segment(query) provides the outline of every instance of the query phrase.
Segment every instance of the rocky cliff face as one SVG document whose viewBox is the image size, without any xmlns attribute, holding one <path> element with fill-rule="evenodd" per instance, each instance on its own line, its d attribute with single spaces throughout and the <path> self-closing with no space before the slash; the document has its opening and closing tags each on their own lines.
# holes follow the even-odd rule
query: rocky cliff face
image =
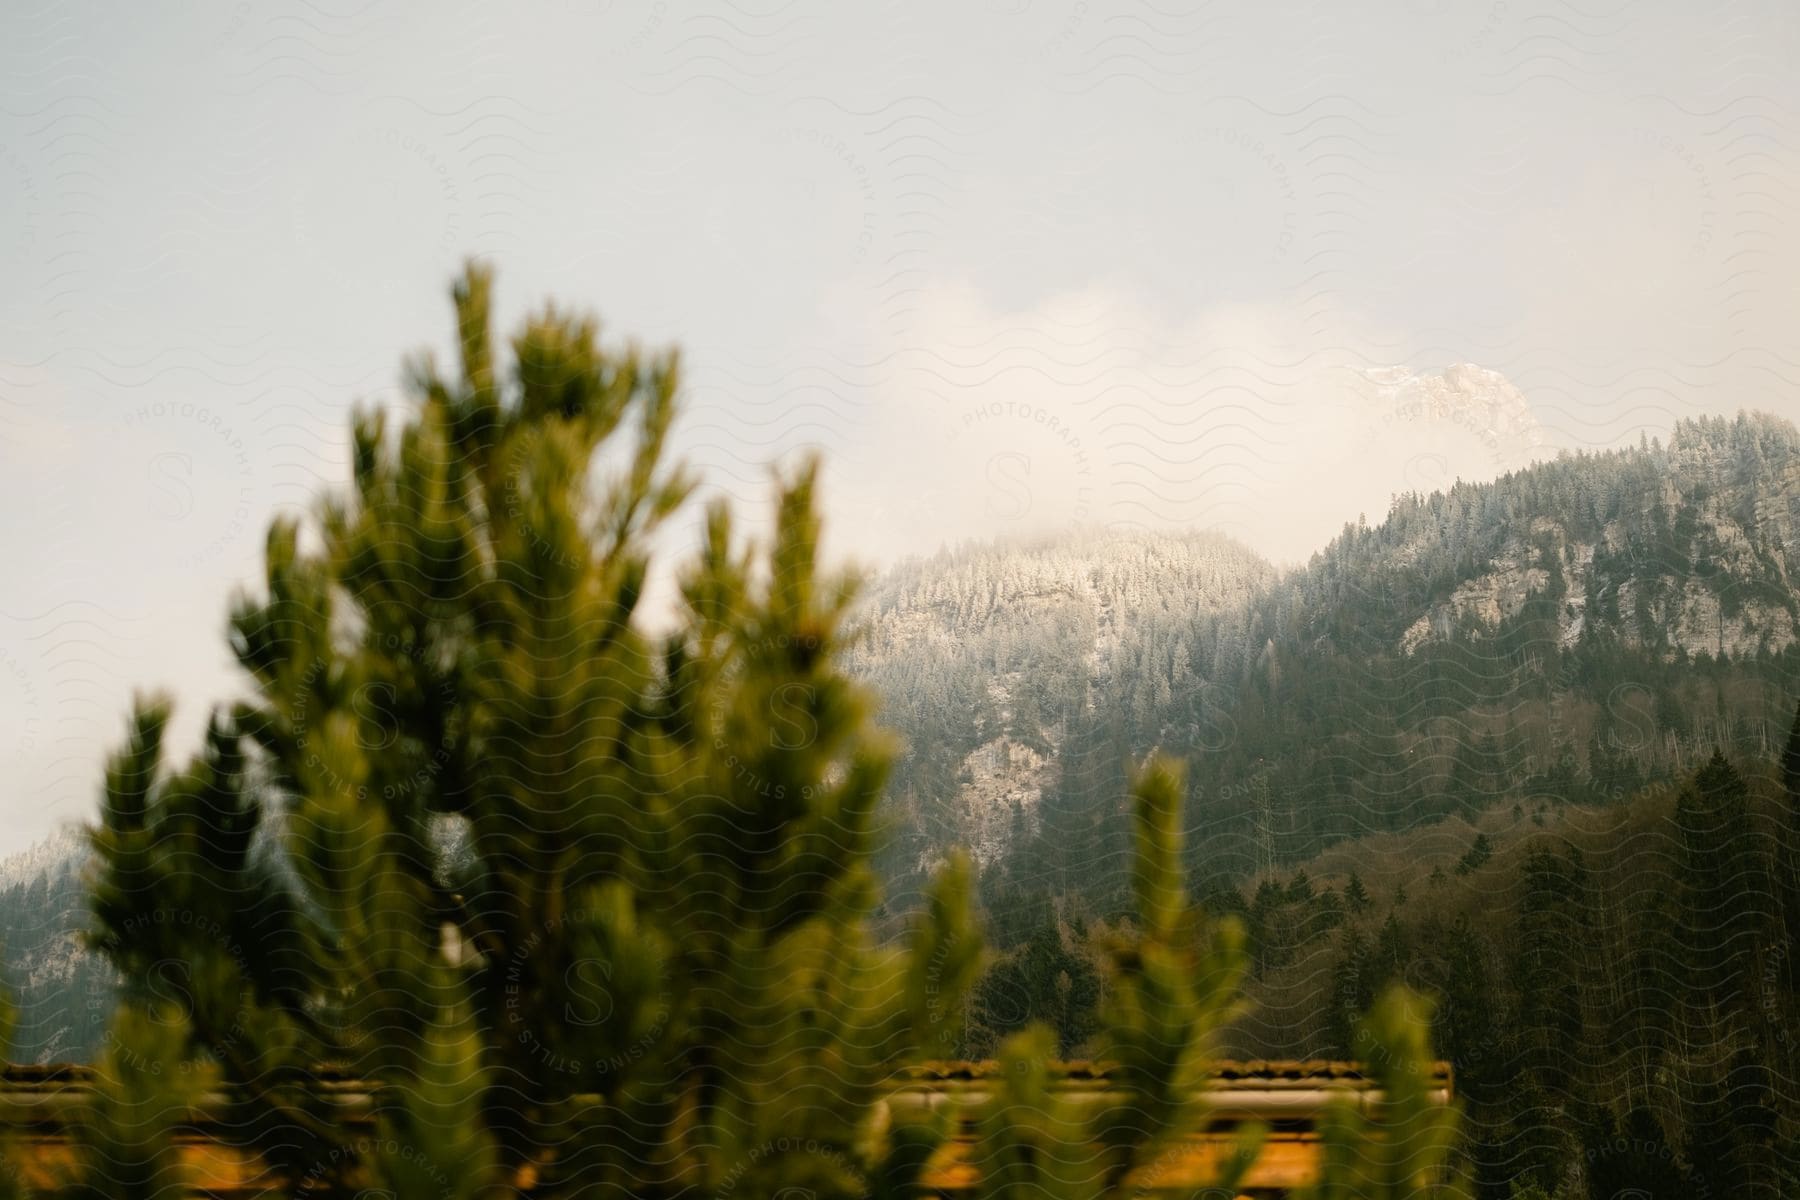
<svg viewBox="0 0 1800 1200">
<path fill-rule="evenodd" d="M 1577 495 L 1577 512 L 1534 512 L 1509 522 L 1498 547 L 1446 596 L 1429 603 L 1400 637 L 1399 648 L 1410 654 L 1427 642 L 1463 636 L 1476 642 L 1519 614 L 1532 596 L 1555 595 L 1561 644 L 1571 648 L 1587 633 L 1615 637 L 1621 644 L 1657 653 L 1750 655 L 1780 651 L 1800 637 L 1794 590 L 1800 533 L 1800 471 L 1786 425 L 1748 417 L 1735 426 L 1684 425 L 1668 450 L 1645 448 L 1637 460 L 1653 474 L 1618 477 L 1617 463 L 1596 461 L 1585 468 L 1594 478 L 1588 496 Z M 1585 466 L 1579 459 L 1559 464 L 1579 477 Z"/>
</svg>

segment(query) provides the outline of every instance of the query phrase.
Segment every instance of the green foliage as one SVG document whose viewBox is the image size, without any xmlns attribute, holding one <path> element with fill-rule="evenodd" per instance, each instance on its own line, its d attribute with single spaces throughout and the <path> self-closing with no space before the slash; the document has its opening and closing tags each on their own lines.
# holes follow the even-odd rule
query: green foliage
<svg viewBox="0 0 1800 1200">
<path fill-rule="evenodd" d="M 974 1149 L 983 1195 L 990 1200 L 1070 1200 L 1095 1193 L 1096 1172 L 1085 1124 L 1067 1101 L 1053 1092 L 1049 1066 L 1056 1047 L 1049 1029 L 1034 1025 L 1006 1040 L 999 1053 L 1000 1076 L 996 1092 L 977 1116 Z"/>
<path fill-rule="evenodd" d="M 378 1117 L 381 1137 L 369 1166 L 374 1179 L 397 1196 L 439 1196 L 463 1200 L 487 1194 L 494 1172 L 494 1141 L 481 1120 L 480 1104 L 485 1085 L 481 1037 L 466 1006 L 443 1011 L 424 1036 L 417 1078 L 395 1089 L 396 1102 Z M 430 1158 L 411 1152 L 417 1146 L 432 1146 Z"/>
<path fill-rule="evenodd" d="M 965 855 L 953 854 L 928 897 L 927 917 L 917 925 L 912 950 L 913 961 L 926 966 L 908 976 L 908 1007 L 916 1045 L 921 1052 L 936 1057 L 949 1053 L 960 1031 L 948 1014 L 969 992 L 981 969 L 983 948 L 972 916 L 969 881 L 971 868 Z"/>
<path fill-rule="evenodd" d="M 1689 961 L 1698 969 L 1699 979 L 1716 1002 L 1734 1006 L 1749 1004 L 1762 980 L 1755 964 L 1759 947 L 1768 945 L 1778 917 L 1778 904 L 1761 833 L 1750 823 L 1747 782 L 1717 749 L 1677 797 L 1675 817 L 1684 858 L 1684 885 L 1691 897 L 1683 927 Z"/>
<path fill-rule="evenodd" d="M 1084 921 L 1064 922 L 1046 911 L 1042 922 L 1019 944 L 992 959 L 977 981 L 959 1056 L 991 1059 L 1000 1040 L 1035 1020 L 1050 1025 L 1065 1056 L 1084 1056 L 1098 1027 L 1098 1006 L 1103 984 L 1104 934 L 1093 930 Z"/>
<path fill-rule="evenodd" d="M 1241 983 L 1248 961 L 1241 924 L 1233 918 L 1211 923 L 1187 903 L 1179 865 L 1182 776 L 1174 763 L 1154 758 L 1139 773 L 1134 788 L 1137 846 L 1132 872 L 1138 898 L 1136 933 L 1118 936 L 1109 951 L 1108 985 L 1102 1009 L 1101 1057 L 1108 1065 L 1104 1098 L 1083 1107 L 1055 1092 L 1048 1065 L 1058 1046 L 1052 1030 L 1037 1024 L 1008 1039 L 1000 1049 L 1000 1086 L 977 1117 L 976 1159 L 981 1165 L 981 1196 L 1017 1200 L 1028 1197 L 1091 1198 L 1136 1195 L 1158 1186 L 1165 1155 L 1175 1144 L 1204 1126 L 1210 1108 L 1205 1090 L 1218 1034 L 1241 1010 Z M 1230 1195 L 1256 1156 L 1264 1129 L 1246 1128 L 1233 1158 L 1213 1187 Z"/>
<path fill-rule="evenodd" d="M 1107 1151 L 1108 1183 L 1121 1187 L 1129 1172 L 1147 1170 L 1170 1144 L 1199 1127 L 1207 1107 L 1202 1085 L 1208 1079 L 1216 1035 L 1241 1011 L 1241 983 L 1247 960 L 1243 927 L 1232 918 L 1209 924 L 1186 902 L 1180 875 L 1180 804 L 1184 784 L 1178 767 L 1166 759 L 1153 759 L 1142 769 L 1135 787 L 1138 845 L 1136 874 L 1143 934 L 1135 943 L 1115 948 L 1110 984 L 1102 1010 L 1104 1058 L 1112 1065 L 1111 1080 L 1123 1099 L 1100 1117 L 1098 1134 Z"/>
<path fill-rule="evenodd" d="M 1800 930 L 1800 704 L 1797 704 L 1794 722 L 1780 762 L 1784 803 L 1777 825 L 1779 841 L 1775 859 L 1775 876 L 1783 928 L 1793 935 Z M 1783 983 L 1790 992 L 1800 993 L 1800 953 L 1793 952 L 1790 942 L 1790 950 L 1782 964 Z"/>
<path fill-rule="evenodd" d="M 1626 805 L 1561 815 L 1552 834 L 1525 827 L 1493 838 L 1493 855 L 1480 875 L 1449 880 L 1428 904 L 1345 925 L 1331 948 L 1303 946 L 1300 963 L 1328 952 L 1331 970 L 1279 972 L 1252 984 L 1252 996 L 1276 996 L 1296 1015 L 1237 1046 L 1240 1055 L 1273 1054 L 1312 1028 L 1322 1030 L 1313 1051 L 1362 1058 L 1354 1018 L 1385 979 L 1401 977 L 1439 997 L 1432 1022 L 1438 1052 L 1452 1063 L 1465 1117 L 1467 1169 L 1483 1197 L 1505 1197 L 1515 1182 L 1563 1196 L 1781 1194 L 1800 1131 L 1800 1115 L 1780 1081 L 1791 1076 L 1792 1037 L 1800 1001 L 1787 966 L 1796 926 L 1783 915 L 1781 873 L 1770 869 L 1783 852 L 1787 798 L 1776 762 L 1739 767 L 1710 756 L 1677 792 L 1641 794 Z M 1413 879 L 1430 869 L 1428 858 L 1413 866 Z"/>
<path fill-rule="evenodd" d="M 1320 1181 L 1304 1194 L 1310 1200 L 1398 1200 L 1402 1198 L 1459 1194 L 1448 1180 L 1447 1164 L 1457 1129 L 1457 1110 L 1434 1097 L 1428 1034 L 1431 1014 L 1430 1002 L 1398 986 L 1385 993 L 1360 1027 L 1356 1038 L 1358 1053 L 1382 1088 L 1383 1100 L 1372 1113 L 1364 1113 L 1350 1100 L 1335 1103 L 1321 1129 L 1325 1147 Z"/>
<path fill-rule="evenodd" d="M 171 1009 L 147 1010 L 128 1004 L 119 1009 L 107 1034 L 107 1049 L 95 1067 L 94 1095 L 81 1113 L 74 1131 L 79 1175 L 64 1193 L 73 1200 L 164 1200 L 184 1194 L 191 1181 L 169 1136 L 176 1127 L 190 1120 L 214 1082 L 215 1072 L 206 1064 L 187 1057 L 188 1030 L 184 1020 Z"/>
<path fill-rule="evenodd" d="M 1466 875 L 1481 868 L 1492 858 L 1493 852 L 1492 841 L 1486 833 L 1478 833 L 1469 849 L 1458 861 L 1455 874 Z"/>
<path fill-rule="evenodd" d="M 82 1139 L 88 1194 L 147 1195 L 178 1182 L 167 1130 L 215 1086 L 239 1135 L 303 1194 L 342 1194 L 371 1186 L 399 1197 L 625 1197 L 910 1195 L 948 1127 L 937 1117 L 890 1122 L 880 1100 L 905 1065 L 956 1045 L 966 996 L 982 965 L 966 861 L 951 858 L 901 946 L 875 938 L 874 820 L 895 747 L 871 722 L 873 698 L 844 672 L 854 581 L 819 568 L 815 467 L 782 478 L 767 547 L 747 549 L 722 504 L 708 510 L 700 553 L 678 576 L 680 604 L 669 632 L 652 639 L 639 618 L 656 538 L 693 483 L 664 460 L 679 387 L 675 356 L 602 346 L 594 321 L 548 308 L 527 320 L 505 365 L 489 333 L 490 278 L 472 267 L 455 289 L 459 369 L 414 364 L 412 416 L 363 411 L 354 419 L 351 488 L 323 501 L 311 526 L 278 520 L 269 531 L 261 589 L 234 604 L 229 639 L 254 693 L 212 719 L 202 752 L 183 770 L 164 770 L 165 701 L 142 701 L 105 778 L 91 942 L 122 975 L 124 1000 Z M 1108 935 L 1099 1044 L 1113 1096 L 1094 1113 L 1068 1111 L 1049 1086 L 1054 1035 L 1033 1027 L 1006 1042 L 1004 1086 L 979 1118 L 989 1195 L 1124 1195 L 1207 1116 L 1203 1085 L 1219 1031 L 1240 1011 L 1246 932 L 1235 919 L 1207 923 L 1182 887 L 1181 772 L 1158 758 L 1135 783 L 1134 926 Z M 369 1083 L 374 1139 L 313 1084 L 324 1067 Z M 1335 912 L 1334 894 L 1288 889 L 1282 902 Z M 1396 1113 L 1414 1103 L 1397 1074 Z M 1253 1129 L 1232 1170 L 1254 1155 Z"/>
<path fill-rule="evenodd" d="M 539 1195 L 769 1194 L 786 1184 L 846 1197 L 918 1160 L 929 1128 L 878 1138 L 870 1114 L 900 1064 L 950 1045 L 979 955 L 963 866 L 948 871 L 905 949 L 878 945 L 871 931 L 873 814 L 894 750 L 868 722 L 873 700 L 841 671 L 852 582 L 818 569 L 814 468 L 783 479 L 767 552 L 745 550 L 722 506 L 709 511 L 700 556 L 680 575 L 681 617 L 660 640 L 638 631 L 653 538 L 692 487 L 686 473 L 663 463 L 679 385 L 675 357 L 602 347 L 594 321 L 546 308 L 525 322 L 506 368 L 489 333 L 490 279 L 472 268 L 455 291 L 461 369 L 448 376 L 427 358 L 413 366 L 414 415 L 365 412 L 355 418 L 351 490 L 326 500 L 311 530 L 283 520 L 270 529 L 262 596 L 240 598 L 231 615 L 231 647 L 256 686 L 254 698 L 214 717 L 204 750 L 184 772 L 161 771 L 167 704 L 145 701 L 106 776 L 92 942 L 124 975 L 127 1000 L 167 999 L 179 1024 L 155 1049 L 171 1062 L 212 1064 L 249 1140 L 292 1180 L 329 1190 L 371 1180 L 400 1196 L 484 1196 L 529 1179 Z M 374 1083 L 380 1139 L 358 1141 L 307 1083 L 326 1064 Z"/>
</svg>

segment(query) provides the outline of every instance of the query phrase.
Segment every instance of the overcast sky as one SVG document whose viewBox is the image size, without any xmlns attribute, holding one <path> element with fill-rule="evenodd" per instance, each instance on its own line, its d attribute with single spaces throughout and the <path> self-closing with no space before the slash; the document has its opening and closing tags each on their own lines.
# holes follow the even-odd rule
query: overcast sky
<svg viewBox="0 0 1800 1200">
<path fill-rule="evenodd" d="M 1208 4 L 1048 0 L 864 3 L 553 0 L 536 6 L 362 2 L 102 5 L 28 0 L 0 16 L 0 405 L 5 571 L 0 586 L 0 853 L 92 813 L 101 763 L 136 687 L 169 686 L 184 698 L 185 734 L 231 683 L 220 638 L 227 591 L 254 572 L 266 520 L 341 478 L 344 419 L 353 400 L 394 402 L 401 354 L 448 341 L 447 283 L 465 255 L 497 265 L 504 322 L 547 295 L 599 311 L 609 332 L 685 348 L 689 402 L 681 444 L 714 488 L 757 504 L 771 464 L 810 446 L 826 453 L 834 548 L 874 565 L 966 538 L 1089 524 L 1224 529 L 1280 561 L 1300 561 L 1361 511 L 1378 520 L 1393 492 L 1491 476 L 1562 448 L 1609 446 L 1664 432 L 1677 416 L 1757 407 L 1800 418 L 1796 140 L 1800 10 L 1790 3 L 1469 0 Z M 1490 370 L 1397 390 L 1393 380 L 1466 362 Z"/>
</svg>

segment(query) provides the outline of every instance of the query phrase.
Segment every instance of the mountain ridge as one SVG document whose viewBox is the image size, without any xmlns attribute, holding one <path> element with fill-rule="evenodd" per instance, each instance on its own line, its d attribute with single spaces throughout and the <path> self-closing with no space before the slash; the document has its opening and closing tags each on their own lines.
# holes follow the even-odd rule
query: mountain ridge
<svg viewBox="0 0 1800 1200">
<path fill-rule="evenodd" d="M 1187 758 L 1196 802 L 1189 831 L 1195 865 L 1244 876 L 1310 855 L 1332 840 L 1403 828 L 1526 793 L 1616 788 L 1692 768 L 1714 742 L 1765 757 L 1800 681 L 1795 586 L 1800 550 L 1800 431 L 1776 417 L 1747 413 L 1679 422 L 1669 441 L 1595 454 L 1568 454 L 1480 483 L 1397 496 L 1382 523 L 1352 522 L 1304 565 L 1281 573 L 1241 607 L 1226 607 L 1185 622 L 1144 622 L 1132 635 L 1146 645 L 1126 654 L 1151 666 L 1103 699 L 1106 717 L 1075 734 L 1092 761 L 1065 764 L 1060 841 L 1124 849 L 1092 820 L 1115 797 L 1117 768 L 1156 748 Z M 1074 854 L 1040 845 L 1036 857 L 1061 858 L 1065 881 L 1082 874 Z"/>
</svg>

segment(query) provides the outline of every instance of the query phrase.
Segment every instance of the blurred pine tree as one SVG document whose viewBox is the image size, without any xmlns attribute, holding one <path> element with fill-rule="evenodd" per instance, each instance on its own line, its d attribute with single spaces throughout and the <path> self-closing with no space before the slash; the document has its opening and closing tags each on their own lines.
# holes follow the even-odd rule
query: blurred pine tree
<svg viewBox="0 0 1800 1200">
<path fill-rule="evenodd" d="M 852 581 L 820 571 L 813 466 L 783 480 L 767 553 L 744 549 L 723 506 L 710 509 L 701 554 L 681 578 L 679 622 L 656 639 L 637 620 L 658 530 L 692 490 L 687 474 L 664 463 L 679 381 L 675 357 L 602 347 L 594 321 L 547 308 L 525 322 L 505 371 L 489 331 L 490 276 L 472 267 L 454 290 L 461 363 L 448 377 L 427 357 L 412 369 L 413 416 L 366 412 L 354 419 L 352 488 L 323 502 L 314 528 L 278 520 L 268 536 L 263 594 L 236 602 L 229 639 L 255 695 L 215 715 L 202 753 L 180 773 L 161 768 L 167 703 L 145 700 L 105 778 L 93 941 L 127 981 L 84 1142 L 88 1194 L 148 1195 L 179 1183 L 164 1134 L 204 1086 L 224 1092 L 232 1125 L 301 1195 L 640 1197 L 911 1196 L 945 1123 L 891 1125 L 879 1100 L 901 1066 L 952 1047 L 980 954 L 963 862 L 948 863 L 905 948 L 872 936 L 871 823 L 894 750 L 871 723 L 872 700 L 841 669 Z M 1043 1166 L 1042 1146 L 1101 1147 L 1069 1194 L 1115 1193 L 1204 1112 L 1195 1096 L 1211 1035 L 1232 1011 L 1245 954 L 1235 925 L 1207 933 L 1184 899 L 1177 868 L 1180 777 L 1154 763 L 1139 784 L 1138 935 L 1115 952 L 1104 1037 L 1125 1099 L 1078 1132 L 1037 1102 L 1054 1040 L 1035 1030 L 1009 1042 L 1008 1093 L 984 1116 L 996 1196 Z M 326 1068 L 373 1084 L 372 1112 L 350 1115 L 315 1084 Z"/>
</svg>

